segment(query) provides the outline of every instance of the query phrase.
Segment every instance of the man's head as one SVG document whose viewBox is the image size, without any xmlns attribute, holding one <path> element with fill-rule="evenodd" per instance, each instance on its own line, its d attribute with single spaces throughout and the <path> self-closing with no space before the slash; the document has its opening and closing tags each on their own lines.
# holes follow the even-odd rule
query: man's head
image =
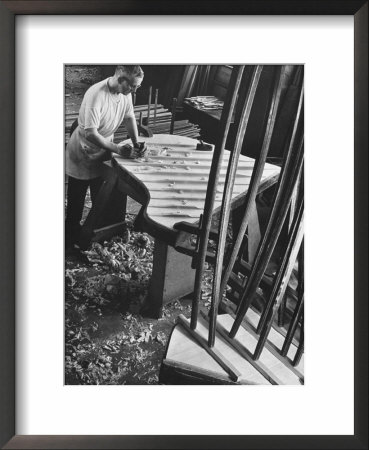
<svg viewBox="0 0 369 450">
<path fill-rule="evenodd" d="M 123 94 L 123 95 L 127 95 L 133 92 L 136 92 L 137 88 L 139 88 L 142 82 L 144 75 L 143 71 L 139 65 L 120 65 L 116 67 L 115 74 L 115 78 L 117 79 L 119 92 Z"/>
</svg>

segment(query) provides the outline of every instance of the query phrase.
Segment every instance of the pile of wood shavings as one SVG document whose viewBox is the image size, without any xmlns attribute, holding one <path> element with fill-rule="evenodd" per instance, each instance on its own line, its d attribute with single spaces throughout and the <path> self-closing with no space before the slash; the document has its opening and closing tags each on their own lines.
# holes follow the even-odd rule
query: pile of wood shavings
<svg viewBox="0 0 369 450">
<path fill-rule="evenodd" d="M 94 244 L 86 254 L 91 262 L 90 266 L 66 260 L 65 284 L 65 384 L 157 384 L 160 366 L 167 340 L 179 314 L 190 317 L 191 301 L 168 304 L 163 308 L 162 316 L 159 320 L 143 318 L 139 313 L 146 298 L 152 271 L 153 241 L 147 234 L 134 232 L 128 229 L 125 234 L 102 244 Z M 204 281 L 204 302 L 208 303 L 211 276 L 207 270 Z"/>
</svg>

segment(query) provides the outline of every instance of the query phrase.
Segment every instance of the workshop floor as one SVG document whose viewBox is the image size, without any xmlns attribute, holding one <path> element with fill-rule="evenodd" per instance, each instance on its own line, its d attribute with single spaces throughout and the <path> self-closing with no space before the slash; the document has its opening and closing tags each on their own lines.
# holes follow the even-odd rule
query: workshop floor
<svg viewBox="0 0 369 450">
<path fill-rule="evenodd" d="M 71 256 L 66 257 L 65 264 L 65 384 L 157 384 L 161 361 L 165 351 L 167 340 L 179 314 L 189 317 L 191 312 L 191 298 L 185 298 L 166 305 L 159 320 L 142 317 L 139 312 L 147 294 L 149 281 L 152 273 L 153 241 L 148 234 L 131 231 L 131 225 L 139 209 L 139 204 L 128 200 L 127 211 L 127 230 L 124 236 L 114 238 L 101 244 L 94 244 L 86 254 L 91 262 L 87 264 Z M 212 271 L 211 267 L 206 267 L 203 284 L 203 298 L 199 308 L 208 309 L 211 293 Z M 91 206 L 91 201 L 87 195 L 83 220 Z M 268 208 L 264 209 L 259 205 L 259 217 L 266 216 Z"/>
<path fill-rule="evenodd" d="M 161 318 L 157 320 L 140 317 L 139 311 L 146 295 L 152 268 L 153 241 L 147 234 L 128 231 L 125 236 L 115 238 L 100 245 L 95 243 L 87 254 L 91 264 L 86 264 L 73 257 L 67 257 L 65 263 L 65 384 L 157 384 L 160 366 L 168 337 L 179 313 L 189 317 L 191 308 L 191 298 L 184 299 L 165 305 Z M 207 308 L 211 289 L 211 270 L 207 269 L 205 277 L 205 294 L 201 306 Z M 128 208 L 128 223 L 131 223 L 137 208 L 132 201 Z M 86 203 L 85 214 L 90 206 L 89 199 Z"/>
</svg>

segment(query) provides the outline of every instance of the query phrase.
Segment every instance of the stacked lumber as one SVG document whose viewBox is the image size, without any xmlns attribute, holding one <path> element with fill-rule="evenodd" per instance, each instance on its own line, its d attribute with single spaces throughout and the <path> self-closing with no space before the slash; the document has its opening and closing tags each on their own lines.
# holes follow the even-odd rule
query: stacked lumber
<svg viewBox="0 0 369 450">
<path fill-rule="evenodd" d="M 218 98 L 214 96 L 198 96 L 194 97 L 184 98 L 184 102 L 198 109 L 205 110 L 222 110 L 224 105 L 224 102 Z"/>
<path fill-rule="evenodd" d="M 150 104 L 150 108 L 146 105 L 136 105 L 134 108 L 136 119 L 138 123 L 142 114 L 142 120 L 144 125 L 149 127 L 154 134 L 169 134 L 172 116 L 172 113 L 161 104 L 157 105 L 155 114 L 154 104 Z M 174 122 L 174 134 L 177 135 L 185 136 L 196 139 L 196 138 L 200 137 L 200 128 L 186 120 L 179 120 Z M 65 142 L 67 143 L 69 139 L 70 129 L 75 119 L 78 119 L 78 112 L 73 111 L 65 113 Z M 119 142 L 127 138 L 128 133 L 123 123 L 115 134 L 114 142 Z"/>
</svg>

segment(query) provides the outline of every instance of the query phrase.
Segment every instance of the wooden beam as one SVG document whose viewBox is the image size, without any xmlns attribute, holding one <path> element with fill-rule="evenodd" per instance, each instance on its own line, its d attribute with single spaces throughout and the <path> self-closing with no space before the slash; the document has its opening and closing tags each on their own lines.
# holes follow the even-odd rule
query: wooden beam
<svg viewBox="0 0 369 450">
<path fill-rule="evenodd" d="M 243 357 L 265 378 L 268 382 L 274 385 L 278 385 L 283 384 L 281 380 L 272 373 L 264 364 L 259 361 L 255 361 L 253 360 L 251 352 L 235 339 L 230 338 L 228 332 L 221 324 L 217 323 L 216 328 L 217 333 L 225 340 Z M 200 310 L 201 315 L 205 320 L 209 321 L 209 318 Z"/>
<path fill-rule="evenodd" d="M 225 101 L 220 124 L 220 132 L 215 149 L 209 176 L 208 186 L 205 201 L 203 223 L 203 231 L 200 238 L 200 247 L 198 257 L 198 265 L 196 273 L 194 292 L 194 296 L 192 305 L 191 324 L 192 329 L 196 329 L 198 311 L 198 307 L 201 295 L 201 288 L 208 243 L 209 233 L 211 225 L 212 216 L 216 194 L 216 189 L 214 189 L 218 182 L 219 174 L 222 164 L 224 149 L 227 137 L 234 108 L 236 103 L 238 90 L 241 82 L 244 66 L 237 66 L 232 72 L 228 94 Z"/>
<path fill-rule="evenodd" d="M 219 303 L 225 288 L 225 284 L 222 279 L 224 254 L 230 214 L 233 189 L 236 179 L 236 172 L 238 168 L 238 162 L 242 147 L 243 141 L 259 81 L 262 71 L 262 66 L 255 66 L 253 77 L 247 96 L 242 113 L 241 120 L 237 132 L 235 143 L 235 147 L 229 158 L 225 183 L 223 191 L 222 202 L 219 225 L 219 234 L 214 271 L 213 285 L 211 303 L 210 315 L 209 338 L 208 342 L 209 346 L 213 346 L 215 341 L 215 326 Z M 254 167 L 253 173 L 258 171 L 258 177 L 253 176 L 254 183 L 250 184 L 248 197 L 253 194 L 256 197 L 258 186 L 263 172 L 266 154 L 265 152 L 264 160 L 261 156 Z M 221 168 L 219 166 L 218 177 Z"/>
<path fill-rule="evenodd" d="M 219 365 L 227 372 L 232 380 L 237 382 L 241 374 L 238 369 L 233 366 L 215 347 L 211 348 L 207 345 L 206 339 L 199 335 L 196 331 L 192 329 L 187 319 L 186 319 L 182 314 L 178 316 L 178 323 L 184 326 L 186 330 L 196 341 L 203 348 L 208 352 L 210 356 L 212 356 L 214 360 L 216 360 Z"/>
</svg>

